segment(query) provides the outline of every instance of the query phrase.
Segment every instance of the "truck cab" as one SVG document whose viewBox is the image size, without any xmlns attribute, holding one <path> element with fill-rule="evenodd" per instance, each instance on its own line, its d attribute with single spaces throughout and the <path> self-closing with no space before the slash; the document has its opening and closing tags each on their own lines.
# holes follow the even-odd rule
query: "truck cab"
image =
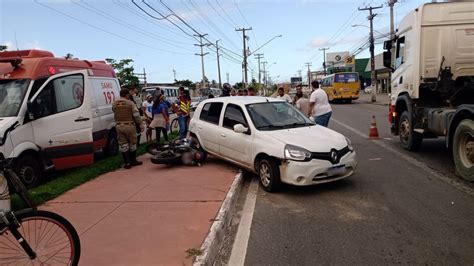
<svg viewBox="0 0 474 266">
<path fill-rule="evenodd" d="M 385 43 L 384 65 L 392 69 L 391 85 L 392 90 L 389 114 L 392 134 L 400 136 L 400 143 L 406 149 L 412 151 L 419 149 L 424 138 L 446 137 L 446 145 L 453 150 L 453 155 L 457 171 L 459 175 L 469 180 L 474 180 L 473 152 L 474 144 L 472 129 L 473 125 L 474 103 L 474 5 L 470 2 L 445 2 L 441 3 L 427 3 L 410 12 L 401 22 L 394 39 Z M 456 136 L 467 135 L 466 140 L 461 143 Z M 461 132 L 455 133 L 461 126 Z"/>
</svg>

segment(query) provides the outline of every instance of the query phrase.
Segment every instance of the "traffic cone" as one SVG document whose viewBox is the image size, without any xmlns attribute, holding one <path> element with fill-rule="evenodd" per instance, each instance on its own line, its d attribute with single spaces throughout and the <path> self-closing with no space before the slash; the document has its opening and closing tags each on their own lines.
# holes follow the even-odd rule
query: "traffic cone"
<svg viewBox="0 0 474 266">
<path fill-rule="evenodd" d="M 376 123 L 375 116 L 372 116 L 372 121 L 369 133 L 369 139 L 379 139 L 379 136 L 377 127 Z"/>
</svg>

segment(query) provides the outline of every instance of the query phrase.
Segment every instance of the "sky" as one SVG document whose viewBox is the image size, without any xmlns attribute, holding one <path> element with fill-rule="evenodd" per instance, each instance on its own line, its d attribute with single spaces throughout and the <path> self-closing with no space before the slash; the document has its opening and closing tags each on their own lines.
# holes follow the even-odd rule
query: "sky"
<svg viewBox="0 0 474 266">
<path fill-rule="evenodd" d="M 389 34 L 390 14 L 385 0 L 348 1 L 342 0 L 163 0 L 134 0 L 138 7 L 130 0 L 0 0 L 0 44 L 6 44 L 10 49 L 39 49 L 51 51 L 57 56 L 64 56 L 69 53 L 80 59 L 94 60 L 115 59 L 133 59 L 136 72 L 142 73 L 145 68 L 148 82 L 173 82 L 174 78 L 200 81 L 202 76 L 200 51 L 199 40 L 194 34 L 208 34 L 205 38 L 214 44 L 218 39 L 221 53 L 221 81 L 233 83 L 242 81 L 242 32 L 236 28 L 253 28 L 246 32 L 250 54 L 248 77 L 258 79 L 258 65 L 255 55 L 262 52 L 271 79 L 275 82 L 285 82 L 302 71 L 304 77 L 307 70 L 306 63 L 311 63 L 311 71 L 322 69 L 323 52 L 318 49 L 330 47 L 327 52 L 357 51 L 368 39 L 368 11 L 358 11 L 358 7 L 375 6 L 384 6 L 374 11 L 377 15 L 374 20 L 375 35 L 382 42 L 385 34 Z M 215 46 L 204 47 L 205 73 L 207 79 L 218 81 L 217 60 Z M 394 9 L 396 25 L 408 12 L 429 1 L 413 0 L 399 0 Z M 368 58 L 369 53 L 366 45 L 355 58 Z M 173 13 L 185 21 L 187 26 L 175 16 L 163 17 Z M 380 53 L 382 48 L 380 43 L 376 48 L 376 53 Z M 353 28 L 353 24 L 362 25 Z"/>
</svg>

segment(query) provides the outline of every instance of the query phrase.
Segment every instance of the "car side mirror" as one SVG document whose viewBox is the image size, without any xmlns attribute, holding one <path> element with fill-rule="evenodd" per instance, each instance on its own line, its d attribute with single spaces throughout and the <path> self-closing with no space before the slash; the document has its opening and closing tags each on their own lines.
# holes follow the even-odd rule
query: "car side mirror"
<svg viewBox="0 0 474 266">
<path fill-rule="evenodd" d="M 234 129 L 233 127 L 234 132 L 239 133 L 247 133 L 248 131 L 248 127 L 247 129 L 244 125 L 240 124 L 238 124 L 234 125 Z"/>
</svg>

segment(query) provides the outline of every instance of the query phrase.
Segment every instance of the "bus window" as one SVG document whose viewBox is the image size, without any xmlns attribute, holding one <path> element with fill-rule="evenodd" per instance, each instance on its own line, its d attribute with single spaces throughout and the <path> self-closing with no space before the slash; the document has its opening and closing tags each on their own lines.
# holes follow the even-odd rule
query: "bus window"
<svg viewBox="0 0 474 266">
<path fill-rule="evenodd" d="M 336 74 L 335 77 L 335 82 L 340 83 L 348 83 L 357 82 L 358 80 L 358 75 L 355 73 L 346 73 L 342 74 Z"/>
</svg>

